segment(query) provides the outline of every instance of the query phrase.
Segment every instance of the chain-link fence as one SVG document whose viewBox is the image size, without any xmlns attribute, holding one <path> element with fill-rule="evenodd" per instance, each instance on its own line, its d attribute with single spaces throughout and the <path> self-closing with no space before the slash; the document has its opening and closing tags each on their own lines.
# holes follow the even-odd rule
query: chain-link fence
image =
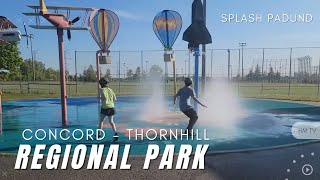
<svg viewBox="0 0 320 180">
<path fill-rule="evenodd" d="M 214 81 L 217 79 L 226 79 L 238 91 L 240 95 L 247 97 L 258 97 L 283 98 L 292 96 L 304 99 L 318 98 L 319 94 L 319 72 L 320 48 L 315 47 L 295 48 L 255 48 L 233 49 L 208 49 L 206 53 L 206 75 L 207 81 Z M 111 52 L 112 59 L 112 63 L 107 65 L 101 65 L 101 75 L 111 79 L 111 86 L 119 95 L 143 95 L 152 93 L 151 78 L 152 73 L 158 73 L 161 79 L 158 83 L 165 93 L 169 95 L 173 95 L 173 74 L 172 63 L 164 63 L 162 50 L 149 51 L 119 51 Z M 88 96 L 95 95 L 97 91 L 95 82 L 96 76 L 96 52 L 92 51 L 74 51 L 74 57 L 66 58 L 66 68 L 69 75 L 67 78 L 67 90 L 69 96 Z M 51 94 L 59 94 L 60 88 L 59 82 L 53 81 L 38 81 L 34 82 L 1 82 L 1 90 L 8 93 L 28 93 Z M 194 54 L 184 50 L 175 50 L 178 87 L 183 86 L 183 78 L 194 76 Z M 200 72 L 203 67 L 200 63 Z"/>
</svg>

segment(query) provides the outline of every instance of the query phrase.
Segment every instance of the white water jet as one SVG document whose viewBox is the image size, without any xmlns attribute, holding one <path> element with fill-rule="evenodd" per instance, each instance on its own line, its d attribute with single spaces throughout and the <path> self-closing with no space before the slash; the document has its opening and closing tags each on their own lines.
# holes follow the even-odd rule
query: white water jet
<svg viewBox="0 0 320 180">
<path fill-rule="evenodd" d="M 231 85 L 229 86 L 228 82 L 221 80 L 215 80 L 215 81 L 207 85 L 207 88 L 205 92 L 204 98 L 201 98 L 204 103 L 209 107 L 207 108 L 199 108 L 199 124 L 216 128 L 221 127 L 229 129 L 235 129 L 236 125 L 244 115 L 245 113 L 244 109 L 241 106 L 238 98 L 233 91 Z"/>
<path fill-rule="evenodd" d="M 143 109 L 140 116 L 142 120 L 149 121 L 155 121 L 163 119 L 167 110 L 165 102 L 165 98 L 163 90 L 163 88 L 161 80 L 157 79 L 153 79 L 153 80 L 146 83 L 149 87 L 147 87 L 148 90 L 150 86 L 152 89 L 152 93 L 150 97 L 148 97 L 148 99 L 143 105 Z"/>
</svg>

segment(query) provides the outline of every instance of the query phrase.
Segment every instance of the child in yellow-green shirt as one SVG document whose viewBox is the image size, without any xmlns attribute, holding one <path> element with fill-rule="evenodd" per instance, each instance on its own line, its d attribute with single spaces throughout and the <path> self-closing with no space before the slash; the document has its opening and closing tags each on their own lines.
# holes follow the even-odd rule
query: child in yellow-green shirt
<svg viewBox="0 0 320 180">
<path fill-rule="evenodd" d="M 101 87 L 99 90 L 99 96 L 101 100 L 101 108 L 100 117 L 99 128 L 102 130 L 105 117 L 108 117 L 109 121 L 110 124 L 113 130 L 114 134 L 113 138 L 113 142 L 117 141 L 119 137 L 116 130 L 116 126 L 114 122 L 113 121 L 113 117 L 116 113 L 114 102 L 116 100 L 116 96 L 114 92 L 111 88 L 108 87 L 109 80 L 105 78 L 101 78 L 99 81 L 99 83 Z"/>
</svg>

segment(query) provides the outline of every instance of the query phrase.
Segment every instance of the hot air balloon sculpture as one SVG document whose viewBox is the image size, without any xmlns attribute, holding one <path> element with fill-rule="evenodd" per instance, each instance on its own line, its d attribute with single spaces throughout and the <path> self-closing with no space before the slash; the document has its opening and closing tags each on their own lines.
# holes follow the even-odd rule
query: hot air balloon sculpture
<svg viewBox="0 0 320 180">
<path fill-rule="evenodd" d="M 176 93 L 176 65 L 174 53 L 172 49 L 173 46 L 176 40 L 180 33 L 182 26 L 182 19 L 181 15 L 177 12 L 172 10 L 163 10 L 162 12 L 158 13 L 154 19 L 153 24 L 153 29 L 156 35 L 165 48 L 164 51 L 164 61 L 167 62 L 173 62 L 174 85 L 174 93 Z"/>
<path fill-rule="evenodd" d="M 118 32 L 120 23 L 119 24 L 119 19 L 117 15 L 113 12 L 109 10 L 103 9 L 95 9 L 91 14 L 89 18 L 88 24 L 90 28 L 90 32 L 100 49 L 96 54 L 97 72 L 97 78 L 99 82 L 100 77 L 100 64 L 111 64 L 111 60 L 110 51 L 109 49 Z M 98 84 L 98 89 L 99 87 L 99 83 Z"/>
</svg>

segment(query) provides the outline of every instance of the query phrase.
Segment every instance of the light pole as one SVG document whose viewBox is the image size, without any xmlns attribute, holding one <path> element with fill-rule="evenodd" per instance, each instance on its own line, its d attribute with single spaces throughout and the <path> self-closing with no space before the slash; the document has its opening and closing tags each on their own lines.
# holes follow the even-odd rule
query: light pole
<svg viewBox="0 0 320 180">
<path fill-rule="evenodd" d="M 239 44 L 240 48 L 241 46 L 242 52 L 242 66 L 241 64 L 242 68 L 242 79 L 243 81 L 244 73 L 244 61 L 243 63 L 244 57 L 244 48 L 247 44 L 242 42 L 240 43 Z"/>
<path fill-rule="evenodd" d="M 39 51 L 40 50 L 33 50 L 32 53 L 32 59 L 33 73 L 33 80 L 35 83 L 36 79 L 35 64 L 35 61 L 37 61 L 37 55 Z"/>
<path fill-rule="evenodd" d="M 186 78 L 187 76 L 187 60 L 185 60 L 185 65 L 184 74 Z"/>
<path fill-rule="evenodd" d="M 228 82 L 230 79 L 230 49 L 226 50 L 228 51 Z"/>
<path fill-rule="evenodd" d="M 126 63 L 123 63 L 124 73 L 124 79 L 126 79 Z"/>
<path fill-rule="evenodd" d="M 206 44 L 202 44 L 202 70 L 201 85 L 202 93 L 204 94 L 206 87 Z M 203 0 L 203 10 L 204 22 L 206 26 L 206 7 L 207 5 L 206 0 Z"/>
<path fill-rule="evenodd" d="M 33 48 L 32 39 L 34 39 L 34 35 L 32 34 L 27 34 L 27 33 L 21 36 L 28 38 L 30 41 L 31 58 L 32 63 L 33 75 L 33 81 L 34 81 L 36 80 L 35 75 L 35 70 L 34 57 L 33 52 L 34 54 Z M 27 46 L 29 49 L 29 46 L 27 42 Z"/>
<path fill-rule="evenodd" d="M 189 51 L 188 56 L 188 77 L 190 77 L 191 69 L 191 58 L 190 55 L 191 57 L 190 53 L 191 54 Z"/>
<path fill-rule="evenodd" d="M 145 61 L 146 63 L 146 74 L 148 74 L 148 70 L 149 66 L 148 68 L 149 64 L 149 61 Z"/>
</svg>

